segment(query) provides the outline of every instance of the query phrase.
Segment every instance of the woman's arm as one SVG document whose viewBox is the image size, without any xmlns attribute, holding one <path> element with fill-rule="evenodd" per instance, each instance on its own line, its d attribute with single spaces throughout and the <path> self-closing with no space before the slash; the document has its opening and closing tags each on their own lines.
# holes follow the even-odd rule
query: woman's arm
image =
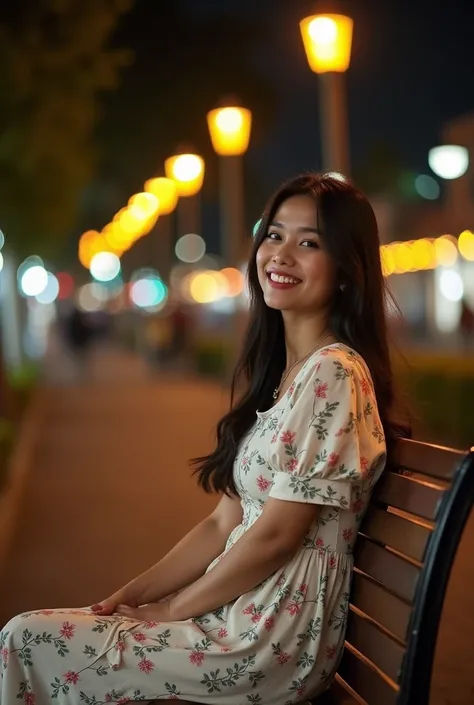
<svg viewBox="0 0 474 705">
<path fill-rule="evenodd" d="M 271 498 L 267 501 L 260 517 L 210 571 L 198 579 L 171 600 L 169 607 L 171 620 L 183 620 L 206 613 L 234 600 L 255 587 L 288 561 L 300 547 L 311 524 L 316 518 L 319 511 L 318 505 L 278 500 Z"/>
<path fill-rule="evenodd" d="M 200 578 L 205 572 L 210 563 L 224 550 L 226 542 L 231 532 L 242 521 L 242 510 L 239 497 L 230 498 L 224 494 L 214 511 L 196 526 L 165 556 L 153 566 L 133 580 L 123 588 L 125 594 L 129 593 L 135 595 L 138 605 L 157 601 L 179 590 Z"/>
</svg>

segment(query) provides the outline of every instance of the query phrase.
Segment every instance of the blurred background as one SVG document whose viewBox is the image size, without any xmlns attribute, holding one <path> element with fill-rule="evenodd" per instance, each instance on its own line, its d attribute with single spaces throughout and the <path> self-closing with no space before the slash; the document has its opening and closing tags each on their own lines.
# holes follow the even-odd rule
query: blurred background
<svg viewBox="0 0 474 705">
<path fill-rule="evenodd" d="M 399 395 L 412 416 L 415 438 L 466 448 L 474 442 L 474 116 L 471 3 L 395 0 L 328 3 L 274 0 L 23 0 L 1 5 L 0 22 L 0 560 L 3 566 L 0 623 L 24 609 L 92 604 L 156 560 L 213 507 L 216 499 L 197 491 L 187 460 L 212 450 L 215 424 L 228 405 L 228 383 L 247 321 L 246 262 L 254 230 L 270 193 L 285 179 L 308 169 L 350 176 L 369 196 L 379 221 L 382 269 L 401 310 L 388 311 Z M 471 525 L 446 607 L 433 704 L 473 703 L 474 685 L 466 654 L 473 644 L 464 606 L 474 577 Z"/>
</svg>

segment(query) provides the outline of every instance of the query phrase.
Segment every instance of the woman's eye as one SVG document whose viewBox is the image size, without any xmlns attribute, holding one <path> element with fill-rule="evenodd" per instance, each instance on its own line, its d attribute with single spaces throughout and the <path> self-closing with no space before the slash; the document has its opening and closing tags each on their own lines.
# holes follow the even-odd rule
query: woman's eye
<svg viewBox="0 0 474 705">
<path fill-rule="evenodd" d="M 309 240 L 307 240 L 300 244 L 312 248 L 319 248 L 319 244 L 315 241 Z"/>
<path fill-rule="evenodd" d="M 267 238 L 271 239 L 275 239 L 280 238 L 280 235 L 278 233 L 274 232 L 270 232 L 267 234 Z"/>
</svg>

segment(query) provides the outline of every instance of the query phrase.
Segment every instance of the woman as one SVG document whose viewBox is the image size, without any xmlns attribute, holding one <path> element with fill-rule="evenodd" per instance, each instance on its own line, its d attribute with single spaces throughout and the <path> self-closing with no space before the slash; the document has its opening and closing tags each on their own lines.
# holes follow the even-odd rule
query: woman
<svg viewBox="0 0 474 705">
<path fill-rule="evenodd" d="M 367 199 L 349 183 L 326 175 L 308 174 L 286 183 L 272 198 L 258 227 L 249 266 L 250 322 L 244 349 L 234 377 L 232 395 L 246 383 L 241 396 L 219 423 L 215 452 L 197 460 L 200 486 L 222 493 L 218 507 L 155 566 L 97 605 L 80 610 L 45 610 L 17 616 L 5 627 L 0 642 L 4 661 L 0 703 L 22 702 L 38 705 L 49 702 L 98 704 L 157 699 L 178 699 L 225 705 L 288 704 L 303 702 L 328 688 L 342 650 L 352 567 L 352 549 L 361 519 L 396 432 L 392 419 L 393 389 L 386 330 L 384 285 L 375 217 Z"/>
</svg>

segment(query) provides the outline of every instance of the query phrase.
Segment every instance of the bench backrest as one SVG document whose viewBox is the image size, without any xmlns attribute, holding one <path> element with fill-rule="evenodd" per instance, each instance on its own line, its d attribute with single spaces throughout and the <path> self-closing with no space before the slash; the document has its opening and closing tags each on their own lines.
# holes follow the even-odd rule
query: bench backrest
<svg viewBox="0 0 474 705">
<path fill-rule="evenodd" d="M 474 499 L 474 454 L 409 440 L 400 440 L 397 451 L 397 468 L 384 474 L 377 487 L 371 504 L 363 521 L 355 550 L 355 564 L 346 636 L 346 644 L 331 701 L 345 705 L 362 701 L 370 705 L 427 705 L 438 626 L 450 571 L 462 532 Z"/>
</svg>

